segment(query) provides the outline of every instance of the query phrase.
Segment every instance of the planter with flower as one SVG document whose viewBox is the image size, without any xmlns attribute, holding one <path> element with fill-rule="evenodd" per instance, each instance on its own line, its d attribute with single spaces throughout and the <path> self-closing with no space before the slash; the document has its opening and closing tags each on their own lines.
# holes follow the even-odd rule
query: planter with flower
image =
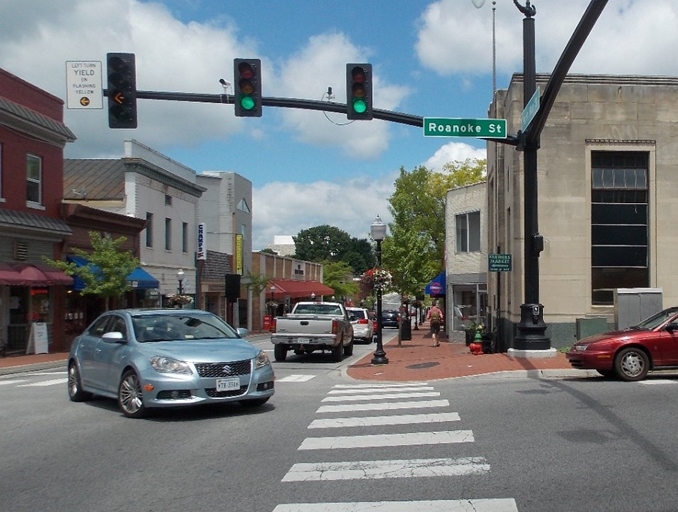
<svg viewBox="0 0 678 512">
<path fill-rule="evenodd" d="M 189 304 L 193 302 L 193 298 L 189 295 L 177 294 L 179 293 L 167 296 L 167 306 L 176 308 L 178 307 L 182 307 Z"/>
<path fill-rule="evenodd" d="M 362 283 L 374 290 L 379 290 L 383 291 L 391 287 L 392 281 L 392 275 L 385 269 L 375 267 L 375 268 L 370 269 L 363 273 L 360 278 Z"/>
</svg>

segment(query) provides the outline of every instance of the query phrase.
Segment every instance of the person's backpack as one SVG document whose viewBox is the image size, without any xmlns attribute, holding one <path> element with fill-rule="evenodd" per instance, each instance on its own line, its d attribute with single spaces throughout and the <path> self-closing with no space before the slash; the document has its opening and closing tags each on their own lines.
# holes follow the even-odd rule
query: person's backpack
<svg viewBox="0 0 678 512">
<path fill-rule="evenodd" d="M 432 309 L 431 312 L 430 319 L 432 323 L 440 323 L 441 318 L 440 311 L 437 309 Z"/>
</svg>

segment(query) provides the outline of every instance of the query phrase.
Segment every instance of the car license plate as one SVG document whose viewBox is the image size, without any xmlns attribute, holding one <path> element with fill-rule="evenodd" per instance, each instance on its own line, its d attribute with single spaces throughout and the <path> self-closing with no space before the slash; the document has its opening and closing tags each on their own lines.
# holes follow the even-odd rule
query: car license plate
<svg viewBox="0 0 678 512">
<path fill-rule="evenodd" d="M 310 343 L 311 341 L 311 339 L 309 338 L 299 338 L 298 337 L 297 342 L 301 344 L 307 343 Z"/>
<path fill-rule="evenodd" d="M 216 379 L 216 389 L 219 393 L 219 391 L 225 391 L 240 390 L 240 378 L 228 378 L 226 379 Z"/>
</svg>

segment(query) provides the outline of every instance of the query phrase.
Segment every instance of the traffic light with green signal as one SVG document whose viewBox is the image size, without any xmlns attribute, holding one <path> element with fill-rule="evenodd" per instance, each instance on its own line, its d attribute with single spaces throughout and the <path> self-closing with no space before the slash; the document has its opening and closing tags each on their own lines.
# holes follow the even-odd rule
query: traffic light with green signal
<svg viewBox="0 0 678 512">
<path fill-rule="evenodd" d="M 113 129 L 130 128 L 137 128 L 137 103 L 135 61 L 135 55 L 130 53 L 107 53 L 107 71 L 108 85 L 107 90 L 109 127 Z"/>
<path fill-rule="evenodd" d="M 258 59 L 234 59 L 234 109 L 236 117 L 261 117 L 262 113 L 261 61 Z"/>
<path fill-rule="evenodd" d="M 347 111 L 347 118 L 350 120 L 373 120 L 372 65 L 367 63 L 348 63 L 346 67 Z"/>
</svg>

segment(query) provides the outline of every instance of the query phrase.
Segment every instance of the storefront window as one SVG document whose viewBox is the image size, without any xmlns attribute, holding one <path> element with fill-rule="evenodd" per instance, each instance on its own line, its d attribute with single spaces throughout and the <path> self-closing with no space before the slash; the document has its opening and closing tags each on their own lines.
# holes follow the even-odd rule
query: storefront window
<svg viewBox="0 0 678 512">
<path fill-rule="evenodd" d="M 50 296 L 48 288 L 30 288 L 30 296 L 31 306 L 30 308 L 31 322 L 49 322 L 50 318 Z"/>
</svg>

